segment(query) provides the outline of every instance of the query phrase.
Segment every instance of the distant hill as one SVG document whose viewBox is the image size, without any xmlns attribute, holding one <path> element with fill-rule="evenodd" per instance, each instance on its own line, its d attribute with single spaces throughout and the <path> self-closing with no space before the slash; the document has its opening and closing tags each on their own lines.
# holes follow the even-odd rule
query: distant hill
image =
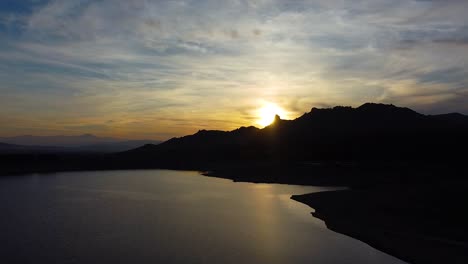
<svg viewBox="0 0 468 264">
<path fill-rule="evenodd" d="M 89 134 L 85 134 L 77 136 L 65 136 L 61 135 L 57 136 L 39 136 L 25 135 L 21 136 L 0 138 L 0 142 L 3 142 L 4 146 L 0 146 L 0 153 L 5 153 L 5 151 L 28 152 L 52 153 L 53 152 L 119 152 L 133 149 L 146 144 L 159 144 L 161 141 L 153 140 L 132 140 L 103 137 L 99 137 Z"/>
<path fill-rule="evenodd" d="M 125 151 L 133 149 L 149 144 L 157 145 L 162 141 L 152 140 L 123 140 L 125 141 L 107 142 L 97 143 L 79 146 L 75 148 L 83 151 L 98 152 L 104 152 L 108 153 Z"/>
<path fill-rule="evenodd" d="M 102 137 L 98 137 L 94 135 L 90 134 L 82 134 L 84 135 L 70 136 L 59 135 L 55 136 L 41 136 L 25 135 L 12 137 L 8 137 L 0 138 L 0 142 L 4 142 L 10 144 L 14 144 L 28 146 L 49 146 L 72 147 L 77 147 L 85 145 L 98 144 L 116 142 L 125 141 L 121 139 Z"/>
<path fill-rule="evenodd" d="M 468 147 L 468 117 L 460 114 L 434 115 L 424 115 L 407 108 L 397 107 L 393 105 L 368 103 L 356 108 L 339 106 L 325 109 L 312 108 L 311 111 L 294 120 L 281 120 L 278 116 L 274 123 L 262 129 L 251 127 L 244 127 L 231 131 L 212 131 L 202 130 L 192 135 L 171 139 L 158 145 L 148 145 L 119 154 L 126 160 L 143 164 L 180 166 L 228 161 L 243 161 L 268 160 L 291 161 L 330 160 L 358 160 L 401 161 L 431 160 L 435 161 L 446 160 L 461 160 L 465 158 L 459 154 Z"/>
<path fill-rule="evenodd" d="M 0 143 L 0 154 L 12 154 L 33 153 L 48 153 L 69 152 L 74 151 L 71 149 L 62 147 L 44 146 L 27 146 L 11 144 L 4 143 Z"/>
<path fill-rule="evenodd" d="M 446 114 L 434 115 L 431 116 L 432 118 L 448 122 L 455 123 L 461 125 L 465 124 L 465 126 L 468 122 L 468 116 L 458 113 L 450 113 Z"/>
</svg>

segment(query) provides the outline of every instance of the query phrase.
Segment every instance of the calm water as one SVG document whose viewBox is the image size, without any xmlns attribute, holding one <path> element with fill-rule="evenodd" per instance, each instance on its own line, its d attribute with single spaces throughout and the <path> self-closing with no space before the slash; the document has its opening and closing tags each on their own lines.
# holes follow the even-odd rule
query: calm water
<svg viewBox="0 0 468 264">
<path fill-rule="evenodd" d="M 77 172 L 0 178 L 0 255 L 3 263 L 244 263 L 402 263 L 398 260 L 378 251 L 357 240 L 327 230 L 323 223 L 310 215 L 311 209 L 307 206 L 289 199 L 290 195 L 325 190 L 327 188 L 268 184 L 234 183 L 228 180 L 200 176 L 195 172 L 150 170 L 138 171 Z"/>
</svg>

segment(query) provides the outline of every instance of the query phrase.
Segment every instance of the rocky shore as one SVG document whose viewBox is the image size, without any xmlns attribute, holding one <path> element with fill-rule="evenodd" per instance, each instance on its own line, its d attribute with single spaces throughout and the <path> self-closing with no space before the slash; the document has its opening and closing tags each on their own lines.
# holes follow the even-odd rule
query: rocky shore
<svg viewBox="0 0 468 264">
<path fill-rule="evenodd" d="M 290 198 L 308 205 L 314 209 L 313 216 L 323 220 L 329 229 L 344 234 L 362 241 L 373 247 L 410 263 L 468 263 L 468 231 L 465 226 L 468 220 L 465 202 L 468 197 L 463 187 L 467 184 L 454 183 L 450 186 L 415 186 L 407 187 L 397 186 L 393 188 L 362 190 L 346 190 L 296 195 Z M 436 192 L 436 196 L 429 196 L 427 192 Z"/>
</svg>

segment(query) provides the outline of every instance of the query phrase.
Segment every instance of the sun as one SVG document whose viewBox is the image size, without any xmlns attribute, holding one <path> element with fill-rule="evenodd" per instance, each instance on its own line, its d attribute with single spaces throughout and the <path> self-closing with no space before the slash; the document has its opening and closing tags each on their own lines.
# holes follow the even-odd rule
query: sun
<svg viewBox="0 0 468 264">
<path fill-rule="evenodd" d="M 286 113 L 284 109 L 273 103 L 265 103 L 262 107 L 257 110 L 257 114 L 258 118 L 257 123 L 263 127 L 270 125 L 274 120 L 275 119 L 275 115 L 279 115 L 279 116 L 284 118 Z"/>
</svg>

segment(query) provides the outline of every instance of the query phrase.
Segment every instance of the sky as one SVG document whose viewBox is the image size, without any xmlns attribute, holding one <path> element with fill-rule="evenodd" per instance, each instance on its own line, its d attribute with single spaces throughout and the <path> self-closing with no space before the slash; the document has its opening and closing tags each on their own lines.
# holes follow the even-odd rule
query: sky
<svg viewBox="0 0 468 264">
<path fill-rule="evenodd" d="M 329 107 L 337 105 L 358 106 L 366 102 L 390 103 L 411 108 L 426 114 L 454 112 L 468 113 L 468 0 L 314 0 L 245 0 L 154 1 L 146 0 L 1 0 L 0 8 L 0 136 L 33 135 L 72 135 L 91 133 L 96 135 L 132 138 L 164 139 L 193 133 L 201 129 L 231 130 L 241 126 L 263 126 L 265 109 L 277 109 L 283 119 L 293 119 L 315 107 Z"/>
</svg>

